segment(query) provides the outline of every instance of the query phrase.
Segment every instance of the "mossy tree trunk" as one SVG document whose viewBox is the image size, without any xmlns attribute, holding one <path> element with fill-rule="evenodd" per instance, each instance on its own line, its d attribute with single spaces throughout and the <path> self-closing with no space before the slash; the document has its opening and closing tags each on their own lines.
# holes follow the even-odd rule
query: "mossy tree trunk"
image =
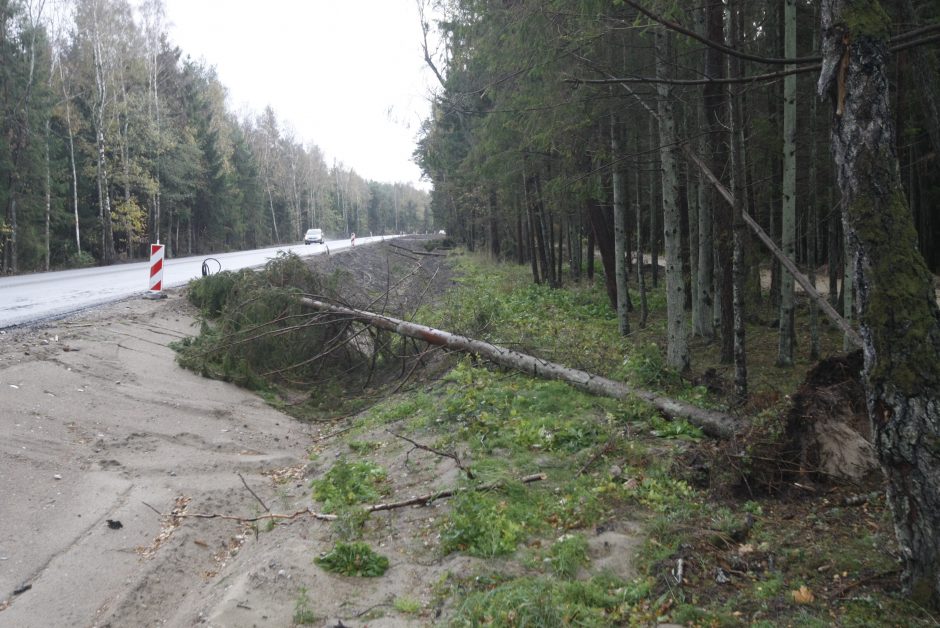
<svg viewBox="0 0 940 628">
<path fill-rule="evenodd" d="M 940 607 L 940 310 L 936 304 L 931 275 L 916 246 L 916 233 L 900 181 L 886 70 L 889 21 L 877 0 L 824 0 L 821 15 L 823 65 L 818 88 L 833 101 L 832 150 L 843 200 L 843 225 L 851 248 L 860 328 L 864 344 L 866 393 L 875 446 L 888 483 L 887 492 L 904 561 L 904 588 L 921 604 Z"/>
</svg>

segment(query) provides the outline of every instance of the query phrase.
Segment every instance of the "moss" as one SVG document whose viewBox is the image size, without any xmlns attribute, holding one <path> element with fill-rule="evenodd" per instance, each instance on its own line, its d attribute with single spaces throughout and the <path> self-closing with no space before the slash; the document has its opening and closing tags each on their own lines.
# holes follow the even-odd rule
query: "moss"
<svg viewBox="0 0 940 628">
<path fill-rule="evenodd" d="M 923 259 L 914 247 L 915 235 L 907 204 L 898 191 L 885 203 L 872 202 L 871 197 L 861 194 L 848 209 L 847 216 L 870 263 L 864 270 L 868 293 L 861 317 L 861 323 L 871 334 L 876 360 L 868 366 L 867 378 L 874 386 L 889 385 L 908 397 L 920 394 L 940 380 L 940 363 L 937 359 L 935 342 L 938 334 L 938 318 L 930 276 Z"/>
<path fill-rule="evenodd" d="M 890 34 L 891 21 L 878 0 L 857 0 L 846 8 L 843 15 L 846 25 L 853 37 L 866 36 L 877 39 L 887 39 Z"/>
</svg>

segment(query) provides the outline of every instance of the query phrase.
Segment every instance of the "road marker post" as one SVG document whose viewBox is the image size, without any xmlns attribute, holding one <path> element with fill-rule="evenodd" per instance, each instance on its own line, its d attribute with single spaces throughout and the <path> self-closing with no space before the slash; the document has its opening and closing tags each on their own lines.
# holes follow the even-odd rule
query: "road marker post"
<svg viewBox="0 0 940 628">
<path fill-rule="evenodd" d="M 156 299 L 163 298 L 167 295 L 162 294 L 163 269 L 165 250 L 165 245 L 159 244 L 151 244 L 149 292 L 146 297 Z"/>
</svg>

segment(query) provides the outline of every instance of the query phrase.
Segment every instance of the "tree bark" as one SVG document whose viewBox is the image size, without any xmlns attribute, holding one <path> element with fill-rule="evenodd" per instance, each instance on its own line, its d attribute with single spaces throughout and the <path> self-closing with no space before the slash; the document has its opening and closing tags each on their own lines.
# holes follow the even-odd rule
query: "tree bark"
<svg viewBox="0 0 940 628">
<path fill-rule="evenodd" d="M 628 313 L 628 265 L 629 261 L 626 257 L 625 198 L 625 185 L 623 173 L 617 162 L 621 154 L 618 135 L 616 116 L 611 113 L 610 130 L 611 152 L 611 160 L 614 164 L 612 176 L 612 188 L 614 215 L 614 248 L 617 295 L 616 305 L 619 328 L 619 332 L 625 336 L 630 334 L 630 325 Z"/>
<path fill-rule="evenodd" d="M 791 74 L 784 78 L 783 162 L 781 238 L 781 250 L 791 260 L 795 259 L 796 206 L 796 75 Z M 779 327 L 777 365 L 787 367 L 793 366 L 794 328 L 794 280 L 790 273 L 782 270 L 780 288 Z M 784 9 L 785 16 L 784 21 L 784 58 L 794 58 L 796 54 L 796 0 L 785 0 Z"/>
<path fill-rule="evenodd" d="M 748 399 L 748 385 L 746 347 L 745 306 L 745 289 L 746 271 L 744 261 L 744 246 L 746 234 L 743 218 L 743 209 L 746 195 L 745 191 L 744 134 L 743 89 L 737 84 L 729 96 L 731 126 L 730 131 L 731 175 L 735 201 L 732 205 L 733 249 L 732 268 L 733 272 L 732 301 L 734 338 L 733 347 L 733 359 L 735 368 L 734 387 L 735 403 L 742 404 Z M 736 48 L 740 40 L 743 23 L 743 11 L 740 2 L 730 5 L 731 36 L 730 41 L 731 46 Z M 741 77 L 743 73 L 740 58 L 729 58 L 730 76 Z"/>
<path fill-rule="evenodd" d="M 865 365 L 864 382 L 875 447 L 887 480 L 887 492 L 904 565 L 902 580 L 907 590 L 919 604 L 940 607 L 940 379 L 940 313 L 935 298 L 932 276 L 916 246 L 916 233 L 900 180 L 886 71 L 889 21 L 877 0 L 823 0 L 821 18 L 823 64 L 818 84 L 819 93 L 830 96 L 833 112 L 831 138 L 838 184 L 842 193 L 844 228 L 851 247 Z"/>
<path fill-rule="evenodd" d="M 681 373 L 689 369 L 690 363 L 685 315 L 685 289 L 681 253 L 681 219 L 678 204 L 679 185 L 675 152 L 676 139 L 671 86 L 662 82 L 657 84 L 663 212 L 663 227 L 666 269 L 667 331 L 667 364 Z M 655 30 L 656 68 L 657 78 L 666 78 L 668 74 L 667 64 L 671 61 L 672 32 L 660 27 Z"/>
<path fill-rule="evenodd" d="M 639 328 L 645 328 L 648 315 L 648 305 L 645 281 L 643 270 L 643 259 L 642 237 L 643 233 L 642 226 L 642 210 L 640 176 L 639 168 L 634 168 L 635 179 L 635 189 L 634 193 L 635 203 L 636 233 L 636 263 L 637 287 L 639 294 Z M 638 130 L 635 134 L 635 153 L 639 155 L 639 135 Z"/>
<path fill-rule="evenodd" d="M 707 434 L 719 438 L 729 438 L 742 429 L 743 425 L 734 417 L 717 411 L 701 409 L 685 402 L 664 397 L 651 392 L 632 388 L 621 382 L 614 381 L 579 370 L 570 368 L 493 344 L 383 315 L 366 311 L 343 307 L 304 297 L 299 300 L 304 307 L 360 321 L 369 325 L 450 349 L 476 354 L 499 365 L 515 369 L 537 377 L 561 380 L 592 394 L 620 399 L 635 397 L 642 399 L 670 418 L 682 418 L 699 427 Z"/>
</svg>

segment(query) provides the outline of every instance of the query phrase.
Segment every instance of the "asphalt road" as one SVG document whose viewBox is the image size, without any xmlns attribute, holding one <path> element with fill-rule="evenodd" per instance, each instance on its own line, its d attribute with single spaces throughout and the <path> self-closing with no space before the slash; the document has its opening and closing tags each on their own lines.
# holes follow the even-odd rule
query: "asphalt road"
<svg viewBox="0 0 940 628">
<path fill-rule="evenodd" d="M 99 305 L 147 293 L 149 286 L 149 261 L 128 264 L 6 277 L 0 277 L 0 329 L 56 318 Z M 209 256 L 220 263 L 209 262 L 210 271 L 235 270 L 262 266 L 279 252 L 288 251 L 304 256 L 350 248 L 350 240 L 329 240 L 323 245 L 293 245 L 237 252 L 169 259 L 165 260 L 163 287 L 168 288 L 182 285 L 202 274 L 202 262 Z M 357 246 L 383 240 L 391 236 L 357 237 Z"/>
</svg>

